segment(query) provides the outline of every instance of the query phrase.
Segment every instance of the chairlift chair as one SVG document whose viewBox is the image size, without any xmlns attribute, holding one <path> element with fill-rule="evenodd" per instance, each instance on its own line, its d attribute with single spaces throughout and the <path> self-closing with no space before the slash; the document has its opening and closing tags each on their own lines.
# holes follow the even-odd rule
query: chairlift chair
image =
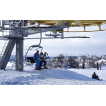
<svg viewBox="0 0 106 106">
<path fill-rule="evenodd" d="M 35 50 L 37 50 L 41 48 L 41 53 L 43 48 L 44 47 L 40 46 L 42 37 L 42 33 L 40 33 L 40 41 L 38 45 L 33 45 L 28 48 L 26 53 L 25 56 L 25 61 L 32 63 L 35 63 L 34 59 L 32 58 L 34 57 L 26 57 L 29 51 L 29 50 L 33 50 L 35 47 L 36 49 Z"/>
<path fill-rule="evenodd" d="M 41 53 L 43 48 L 43 47 L 39 45 L 33 45 L 31 46 L 27 49 L 27 51 L 25 57 L 25 61 L 32 63 L 35 63 L 34 59 L 32 58 L 34 57 L 27 57 L 27 55 L 29 51 L 29 50 L 33 50 L 35 47 L 36 49 L 35 48 L 36 52 L 38 49 L 41 49 Z"/>
</svg>

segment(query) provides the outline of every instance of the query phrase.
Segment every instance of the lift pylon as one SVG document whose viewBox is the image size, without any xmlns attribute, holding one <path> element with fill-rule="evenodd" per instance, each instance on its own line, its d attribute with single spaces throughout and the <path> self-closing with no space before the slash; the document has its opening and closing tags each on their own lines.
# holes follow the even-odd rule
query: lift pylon
<svg viewBox="0 0 106 106">
<path fill-rule="evenodd" d="M 18 71 L 23 71 L 23 38 L 18 38 L 16 42 L 16 58 L 15 61 L 16 59 L 15 63 L 16 61 L 15 70 Z"/>
<path fill-rule="evenodd" d="M 10 40 L 9 41 L 9 42 L 2 57 L 0 63 L 0 69 L 5 69 L 6 66 L 8 62 L 11 55 L 13 49 L 15 45 L 16 41 L 14 38 L 14 40 L 12 39 Z"/>
</svg>

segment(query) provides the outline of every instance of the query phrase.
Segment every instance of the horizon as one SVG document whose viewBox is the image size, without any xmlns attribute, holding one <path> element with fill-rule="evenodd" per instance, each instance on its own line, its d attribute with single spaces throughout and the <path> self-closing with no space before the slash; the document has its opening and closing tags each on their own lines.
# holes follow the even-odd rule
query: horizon
<svg viewBox="0 0 106 106">
<path fill-rule="evenodd" d="M 87 54 L 83 55 L 85 54 L 73 55 L 61 54 L 65 56 L 79 56 L 77 57 L 82 56 L 87 56 L 85 55 L 94 56 L 106 56 L 106 54 L 103 55 L 99 54 L 101 55 L 92 54 L 94 55 L 90 54 L 92 55 Z M 54 57 L 56 56 L 54 55 L 49 55 L 48 56 Z M 15 54 L 10 55 L 13 56 L 15 56 Z M 34 56 L 32 55 L 26 55 L 29 56 Z M 58 55 L 56 55 L 57 56 L 62 55 L 60 54 Z M 23 56 L 25 56 L 24 54 Z"/>
</svg>

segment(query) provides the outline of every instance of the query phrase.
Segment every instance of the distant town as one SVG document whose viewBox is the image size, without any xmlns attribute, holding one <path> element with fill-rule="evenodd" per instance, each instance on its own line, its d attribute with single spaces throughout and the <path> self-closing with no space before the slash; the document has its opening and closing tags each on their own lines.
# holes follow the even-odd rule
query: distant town
<svg viewBox="0 0 106 106">
<path fill-rule="evenodd" d="M 67 56 L 66 54 L 66 56 L 62 54 L 60 54 L 60 55 L 53 58 L 52 61 L 55 59 L 57 59 L 58 62 L 65 66 L 70 66 L 72 68 L 97 68 L 97 64 L 100 66 L 106 65 L 106 55 L 99 55 L 101 56 L 93 55 L 89 55 L 89 54 L 77 56 Z"/>
</svg>

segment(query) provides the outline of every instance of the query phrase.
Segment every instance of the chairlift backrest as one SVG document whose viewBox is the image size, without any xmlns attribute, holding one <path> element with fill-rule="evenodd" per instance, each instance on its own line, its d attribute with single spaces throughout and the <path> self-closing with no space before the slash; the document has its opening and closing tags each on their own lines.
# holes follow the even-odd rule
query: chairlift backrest
<svg viewBox="0 0 106 106">
<path fill-rule="evenodd" d="M 29 50 L 32 50 L 33 48 L 37 48 L 36 50 L 38 50 L 39 48 L 41 48 L 41 53 L 43 48 L 44 48 L 41 46 L 40 45 L 33 45 L 29 47 L 29 49 L 28 48 L 26 54 L 25 54 L 25 60 L 26 60 L 27 53 L 28 54 Z M 37 47 L 38 47 L 38 48 Z"/>
<path fill-rule="evenodd" d="M 42 46 L 38 45 L 33 45 L 29 47 L 35 48 L 34 47 L 44 48 Z"/>
</svg>

